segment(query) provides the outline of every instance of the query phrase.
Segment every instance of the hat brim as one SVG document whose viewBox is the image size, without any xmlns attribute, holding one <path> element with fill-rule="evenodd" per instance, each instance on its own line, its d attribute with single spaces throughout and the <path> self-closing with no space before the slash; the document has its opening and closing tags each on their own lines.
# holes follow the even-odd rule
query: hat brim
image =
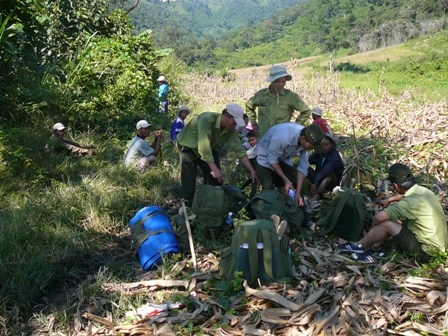
<svg viewBox="0 0 448 336">
<path fill-rule="evenodd" d="M 266 81 L 271 83 L 280 78 L 285 77 L 286 77 L 287 82 L 288 81 L 292 80 L 292 76 L 286 73 L 285 74 L 281 74 L 274 76 L 270 76 L 266 78 Z"/>
<path fill-rule="evenodd" d="M 324 149 L 324 145 L 321 141 L 321 143 L 314 145 L 313 146 L 314 151 L 319 154 L 323 153 Z"/>
<path fill-rule="evenodd" d="M 236 123 L 236 129 L 243 127 L 243 128 L 246 127 L 246 124 L 243 118 L 234 117 L 234 119 Z"/>
</svg>

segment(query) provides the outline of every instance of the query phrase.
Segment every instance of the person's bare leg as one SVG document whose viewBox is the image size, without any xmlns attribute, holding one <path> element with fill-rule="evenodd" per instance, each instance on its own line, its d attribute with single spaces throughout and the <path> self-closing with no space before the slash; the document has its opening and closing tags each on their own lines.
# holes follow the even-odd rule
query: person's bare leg
<svg viewBox="0 0 448 336">
<path fill-rule="evenodd" d="M 395 222 L 389 221 L 385 221 L 376 225 L 369 231 L 367 233 L 363 238 L 354 244 L 361 244 L 365 248 L 372 246 L 377 249 L 381 244 L 383 242 L 391 236 L 395 236 L 401 231 L 402 225 Z"/>
</svg>

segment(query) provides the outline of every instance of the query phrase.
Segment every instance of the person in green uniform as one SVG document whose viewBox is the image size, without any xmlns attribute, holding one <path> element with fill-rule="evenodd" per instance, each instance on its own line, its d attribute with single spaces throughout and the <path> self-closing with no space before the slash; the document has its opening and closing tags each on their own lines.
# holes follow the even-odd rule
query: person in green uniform
<svg viewBox="0 0 448 336">
<path fill-rule="evenodd" d="M 97 154 L 94 149 L 95 147 L 91 145 L 87 146 L 84 146 L 72 141 L 65 138 L 65 133 L 67 129 L 62 123 L 55 123 L 52 128 L 52 134 L 49 139 L 46 145 L 46 150 L 53 154 L 63 155 L 67 155 L 74 154 L 80 156 L 89 156 Z"/>
<path fill-rule="evenodd" d="M 360 262 L 369 258 L 366 249 L 379 247 L 385 240 L 391 237 L 398 247 L 406 253 L 423 262 L 427 262 L 430 256 L 446 251 L 448 247 L 447 225 L 445 215 L 437 196 L 430 190 L 417 184 L 414 175 L 409 167 L 400 163 L 395 163 L 389 169 L 389 174 L 388 178 L 397 194 L 381 202 L 383 209 L 374 216 L 373 227 L 360 241 L 353 243 L 349 242 L 339 245 L 342 250 L 362 253 Z"/>
<path fill-rule="evenodd" d="M 221 113 L 213 112 L 206 112 L 196 115 L 190 115 L 187 119 L 184 127 L 177 136 L 177 143 L 181 164 L 181 186 L 183 197 L 186 201 L 186 206 L 191 206 L 195 192 L 197 172 L 197 167 L 201 168 L 204 184 L 216 185 L 220 185 L 224 182 L 224 177 L 221 171 L 218 151 L 223 145 L 228 144 L 235 153 L 240 162 L 247 168 L 251 175 L 252 181 L 256 182 L 256 173 L 247 156 L 245 150 L 241 145 L 238 129 L 246 126 L 243 117 L 244 112 L 241 106 L 235 103 L 229 103 Z"/>
<path fill-rule="evenodd" d="M 271 67 L 269 75 L 265 80 L 270 83 L 268 88 L 260 90 L 246 102 L 246 112 L 252 125 L 254 132 L 261 138 L 269 128 L 277 124 L 291 122 L 295 110 L 300 113 L 295 121 L 299 124 L 306 125 L 310 115 L 310 109 L 306 103 L 297 94 L 290 90 L 285 88 L 286 82 L 291 80 L 292 76 L 287 73 L 285 65 L 278 64 Z"/>
</svg>

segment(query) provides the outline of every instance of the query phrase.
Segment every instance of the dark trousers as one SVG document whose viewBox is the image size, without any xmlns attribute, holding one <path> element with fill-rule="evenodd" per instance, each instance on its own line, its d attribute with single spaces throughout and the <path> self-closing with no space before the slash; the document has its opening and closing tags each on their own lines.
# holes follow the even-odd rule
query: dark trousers
<svg viewBox="0 0 448 336">
<path fill-rule="evenodd" d="M 278 176 L 276 172 L 268 168 L 261 166 L 258 163 L 256 166 L 256 171 L 257 177 L 264 191 L 265 189 L 272 190 L 276 188 L 284 188 L 284 181 Z M 292 183 L 294 187 L 297 185 L 297 168 L 294 166 L 290 166 L 280 161 L 279 160 L 279 164 L 283 172 Z M 307 226 L 310 219 L 306 210 L 306 205 L 302 205 L 304 206 L 298 207 L 304 215 L 304 219 L 303 226 Z"/>
<path fill-rule="evenodd" d="M 256 173 L 263 190 L 267 189 L 270 190 L 275 189 L 275 187 L 284 187 L 284 181 L 278 176 L 276 172 L 268 168 L 261 166 L 258 163 L 256 166 Z M 292 183 L 295 187 L 297 184 L 297 172 L 296 167 L 288 165 L 280 161 L 279 164 L 281 168 L 284 173 Z"/>
<path fill-rule="evenodd" d="M 221 185 L 211 174 L 211 170 L 208 164 L 199 157 L 189 148 L 179 146 L 179 153 L 181 164 L 181 184 L 182 196 L 186 201 L 186 206 L 191 207 L 195 192 L 197 172 L 198 165 L 201 170 L 203 177 L 203 183 L 211 185 Z M 216 150 L 212 150 L 214 162 L 220 170 L 219 154 Z"/>
<path fill-rule="evenodd" d="M 318 182 L 316 186 L 317 188 L 317 194 L 321 194 L 326 191 L 332 191 L 335 187 L 339 185 L 340 181 L 334 172 L 333 172 L 327 176 L 319 181 Z M 307 178 L 312 184 L 313 182 L 317 172 L 312 168 L 310 167 L 309 166 Z"/>
</svg>

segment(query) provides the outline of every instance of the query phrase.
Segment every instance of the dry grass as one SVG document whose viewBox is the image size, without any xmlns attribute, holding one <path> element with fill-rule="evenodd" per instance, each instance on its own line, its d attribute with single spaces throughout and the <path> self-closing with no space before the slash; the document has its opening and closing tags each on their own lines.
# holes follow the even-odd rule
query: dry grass
<svg viewBox="0 0 448 336">
<path fill-rule="evenodd" d="M 389 256 L 372 265 L 361 265 L 334 249 L 333 241 L 315 236 L 303 241 L 293 241 L 293 250 L 301 256 L 292 285 L 276 285 L 258 290 L 246 288 L 244 295 L 229 297 L 231 310 L 225 308 L 208 294 L 207 282 L 216 272 L 219 259 L 217 251 L 204 249 L 201 242 L 197 242 L 199 274 L 192 274 L 191 264 L 183 261 L 173 266 L 159 282 L 148 281 L 149 274 L 142 274 L 135 284 L 103 284 L 104 297 L 111 292 L 123 296 L 144 295 L 155 302 L 161 297 L 168 298 L 178 295 L 188 296 L 194 305 L 167 315 L 151 316 L 125 323 L 96 306 L 96 314 L 85 314 L 83 324 L 78 324 L 77 335 L 183 335 L 192 334 L 215 335 L 414 335 L 422 334 L 444 335 L 448 332 L 446 321 L 448 306 L 447 294 L 448 268 L 442 264 L 426 273 L 425 277 L 410 276 L 410 271 L 422 267 L 407 259 L 394 260 Z M 396 99 L 384 91 L 380 98 L 369 92 L 343 91 L 339 89 L 337 75 L 317 75 L 308 81 L 303 80 L 297 65 L 287 64 L 294 79 L 287 86 L 299 94 L 311 107 L 318 104 L 325 108 L 326 117 L 348 151 L 344 153 L 346 160 L 369 160 L 378 175 L 384 174 L 383 168 L 392 160 L 408 163 L 416 172 L 433 178 L 441 200 L 446 207 L 446 186 L 441 182 L 448 177 L 447 156 L 447 143 L 448 107 L 446 102 L 417 104 L 404 95 Z M 242 104 L 257 90 L 266 86 L 265 79 L 269 66 L 250 70 L 235 71 L 237 78 L 235 82 L 223 82 L 219 78 L 194 76 L 194 80 L 189 76 L 184 82 L 189 84 L 184 91 L 193 96 L 200 109 L 220 111 L 228 102 L 235 101 Z M 167 282 L 176 279 L 184 280 Z"/>
</svg>

